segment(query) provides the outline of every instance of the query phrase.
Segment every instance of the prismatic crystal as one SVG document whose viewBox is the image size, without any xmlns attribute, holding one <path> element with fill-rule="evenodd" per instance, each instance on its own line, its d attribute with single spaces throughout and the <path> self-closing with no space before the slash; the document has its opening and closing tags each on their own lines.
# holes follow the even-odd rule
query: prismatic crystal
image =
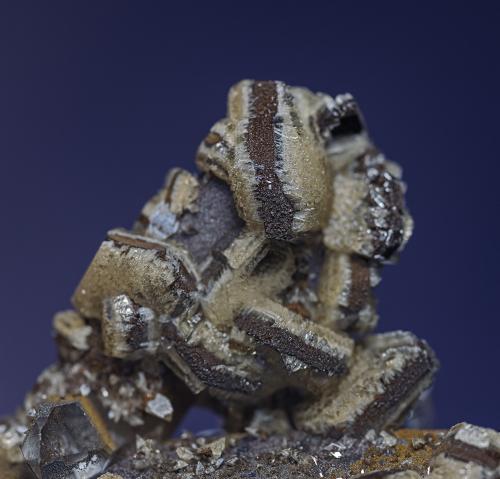
<svg viewBox="0 0 500 479">
<path fill-rule="evenodd" d="M 342 473 L 344 477 L 435 477 L 498 477 L 499 437 L 494 431 L 461 424 L 446 435 L 414 436 L 404 444 L 414 452 L 397 462 L 387 448 L 402 447 L 403 436 L 391 435 L 432 381 L 438 362 L 426 342 L 407 332 L 373 334 L 378 319 L 373 291 L 380 280 L 381 266 L 395 261 L 412 233 L 412 221 L 404 202 L 405 188 L 398 165 L 386 159 L 370 138 L 358 105 L 349 93 L 333 97 L 277 82 L 245 80 L 230 88 L 226 118 L 216 122 L 197 149 L 197 174 L 176 167 L 168 173 L 162 189 L 147 202 L 132 228 L 109 230 L 73 295 L 74 310 L 58 313 L 53 320 L 60 360 L 42 373 L 18 414 L 2 423 L 0 447 L 9 463 L 26 461 L 38 478 L 87 479 L 104 473 L 103 478 L 195 477 L 244 477 L 241 460 L 249 470 L 277 466 L 258 477 L 322 477 Z M 223 415 L 227 437 L 183 437 L 160 447 L 156 441 L 168 438 L 191 405 L 204 405 Z M 372 448 L 392 459 L 385 468 L 376 462 Z M 268 455 L 265 460 L 240 441 L 250 441 Z M 366 469 L 357 464 L 365 457 Z M 278 437 L 288 444 L 277 446 Z M 465 467 L 471 475 L 460 476 Z"/>
</svg>

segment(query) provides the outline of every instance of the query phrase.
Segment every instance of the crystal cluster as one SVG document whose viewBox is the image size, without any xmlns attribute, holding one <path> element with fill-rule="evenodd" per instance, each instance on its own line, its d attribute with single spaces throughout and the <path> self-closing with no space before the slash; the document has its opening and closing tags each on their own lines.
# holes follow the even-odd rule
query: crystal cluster
<svg viewBox="0 0 500 479">
<path fill-rule="evenodd" d="M 359 109 L 351 94 L 330 96 L 277 82 L 244 80 L 230 89 L 227 116 L 216 123 L 202 142 L 196 156 L 197 174 L 177 168 L 169 172 L 161 190 L 147 202 L 132 228 L 109 230 L 73 296 L 74 310 L 61 312 L 53 319 L 60 361 L 43 372 L 17 417 L 7 425 L 12 439 L 4 448 L 13 462 L 20 442 L 27 463 L 39 478 L 87 479 L 104 470 L 113 451 L 141 439 L 136 451 L 145 451 L 147 464 L 163 462 L 147 444 L 169 435 L 192 404 L 203 404 L 224 415 L 227 431 L 249 430 L 263 413 L 286 428 L 333 439 L 366 437 L 400 423 L 424 390 L 429 387 L 438 364 L 427 343 L 406 332 L 372 334 L 378 320 L 373 292 L 384 264 L 394 262 L 412 233 L 412 222 L 404 203 L 404 188 L 399 167 L 386 159 L 372 142 Z M 178 460 L 187 465 L 195 453 L 180 449 Z M 450 441 L 456 450 L 464 451 L 459 442 Z M 121 477 L 110 472 L 104 478 Z"/>
</svg>

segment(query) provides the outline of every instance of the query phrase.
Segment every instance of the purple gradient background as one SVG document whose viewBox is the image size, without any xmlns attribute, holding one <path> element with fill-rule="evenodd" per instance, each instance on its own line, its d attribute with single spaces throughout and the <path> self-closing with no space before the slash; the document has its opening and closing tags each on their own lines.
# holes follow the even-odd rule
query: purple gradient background
<svg viewBox="0 0 500 479">
<path fill-rule="evenodd" d="M 386 268 L 380 288 L 380 330 L 409 329 L 428 340 L 443 363 L 434 391 L 438 426 L 448 426 L 462 420 L 500 428 L 499 317 L 499 138 L 500 74 L 499 70 L 500 16 L 494 3 L 474 2 L 467 9 L 456 2 L 294 2 L 175 2 L 98 1 L 90 2 L 2 2 L 0 9 L 0 182 L 1 244 L 0 415 L 12 411 L 41 370 L 56 357 L 49 330 L 53 313 L 68 306 L 71 293 L 109 227 L 131 225 L 142 205 L 161 186 L 165 172 L 177 164 L 191 169 L 195 148 L 212 123 L 224 115 L 226 89 L 240 78 L 277 79 L 331 93 L 352 92 L 361 104 L 373 137 L 388 156 L 402 164 L 409 187 L 407 200 L 416 222 L 416 231 L 398 266 Z M 210 424 L 209 416 L 199 411 L 190 416 L 189 426 L 199 430 Z"/>
</svg>

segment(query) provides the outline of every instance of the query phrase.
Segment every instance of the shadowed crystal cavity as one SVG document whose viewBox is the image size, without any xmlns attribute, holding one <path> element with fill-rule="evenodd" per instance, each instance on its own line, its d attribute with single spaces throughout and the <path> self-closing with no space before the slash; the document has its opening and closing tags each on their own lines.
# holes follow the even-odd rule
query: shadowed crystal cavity
<svg viewBox="0 0 500 479">
<path fill-rule="evenodd" d="M 109 453 L 98 432 L 87 413 L 78 401 L 65 403 L 41 405 L 37 411 L 32 426 L 28 431 L 22 447 L 22 452 L 27 462 L 34 473 L 39 479 L 90 479 L 104 470 L 109 460 Z"/>
</svg>

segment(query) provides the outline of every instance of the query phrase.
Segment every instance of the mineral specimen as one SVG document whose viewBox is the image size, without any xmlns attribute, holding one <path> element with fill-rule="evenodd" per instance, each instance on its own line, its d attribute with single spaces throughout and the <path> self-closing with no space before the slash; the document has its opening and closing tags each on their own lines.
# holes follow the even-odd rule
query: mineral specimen
<svg viewBox="0 0 500 479">
<path fill-rule="evenodd" d="M 386 159 L 372 142 L 358 106 L 351 95 L 330 96 L 277 82 L 244 80 L 229 90 L 227 117 L 217 122 L 200 145 L 196 156 L 198 174 L 177 168 L 168 173 L 163 189 L 147 202 L 132 229 L 109 230 L 73 296 L 74 311 L 62 311 L 53 319 L 60 360 L 43 372 L 19 413 L 0 427 L 0 451 L 11 464 L 24 461 L 40 479 L 86 479 L 105 472 L 101 479 L 176 477 L 181 474 L 215 477 L 242 477 L 250 471 L 262 470 L 256 477 L 375 477 L 414 478 L 434 467 L 433 477 L 459 477 L 464 466 L 478 477 L 493 478 L 498 467 L 498 435 L 470 426 L 459 426 L 430 444 L 420 437 L 405 443 L 385 431 L 401 423 L 424 390 L 430 386 L 438 363 L 427 343 L 406 332 L 371 334 L 378 321 L 373 290 L 379 282 L 382 265 L 394 262 L 412 233 L 412 221 L 404 203 L 404 188 L 399 167 Z M 226 430 L 235 434 L 158 443 L 169 436 L 192 403 L 210 407 L 224 415 Z M 395 460 L 399 448 L 411 448 L 418 462 Z M 387 455 L 387 465 L 374 460 L 378 453 Z M 370 458 L 372 462 L 356 470 L 358 462 Z"/>
</svg>

